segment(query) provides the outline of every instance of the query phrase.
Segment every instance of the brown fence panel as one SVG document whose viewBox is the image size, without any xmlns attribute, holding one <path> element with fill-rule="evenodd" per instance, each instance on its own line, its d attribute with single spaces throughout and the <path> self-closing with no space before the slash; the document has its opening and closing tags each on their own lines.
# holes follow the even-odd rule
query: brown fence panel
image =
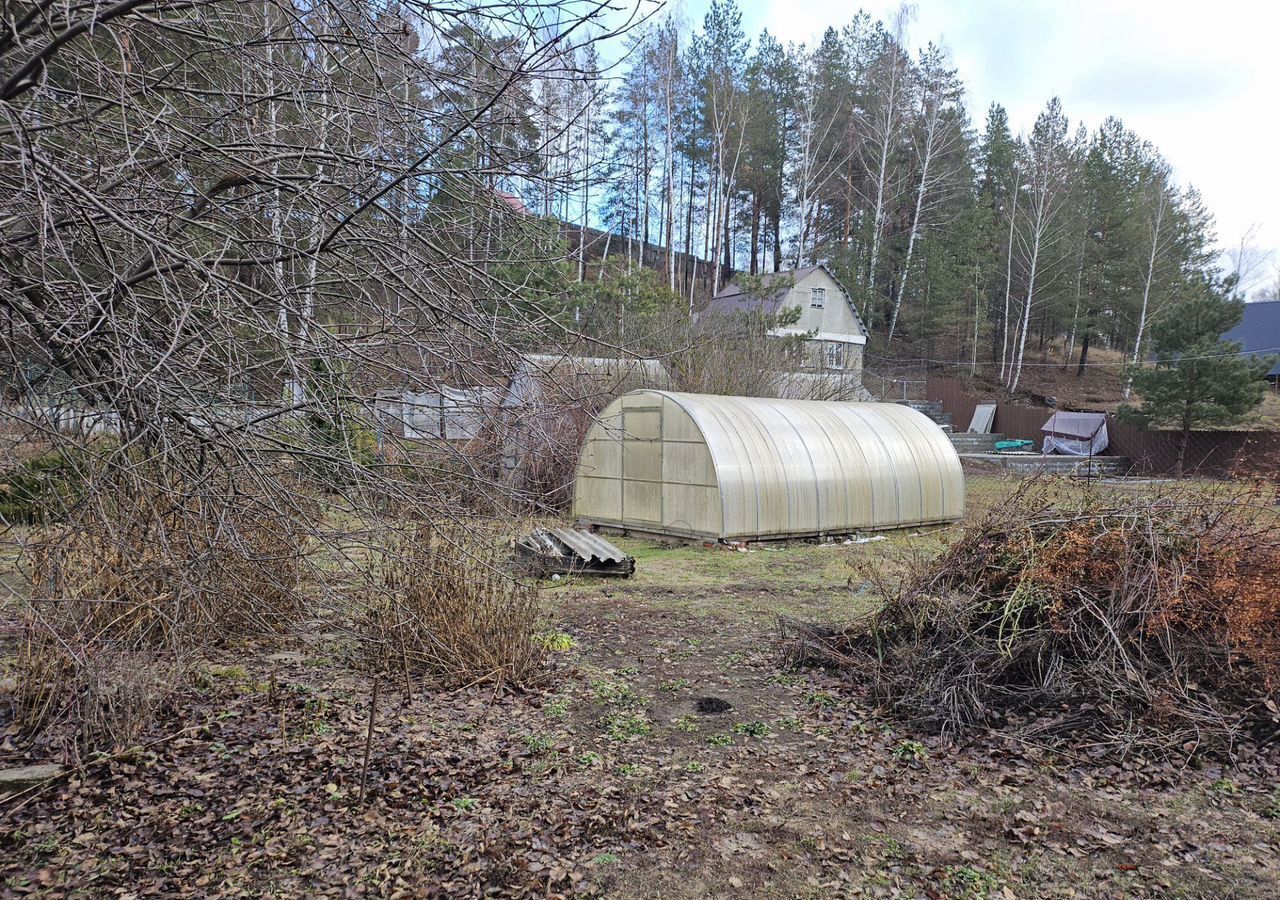
<svg viewBox="0 0 1280 900">
<path fill-rule="evenodd" d="M 1009 438 L 1033 440 L 1039 443 L 1042 436 L 1040 429 L 1053 410 L 1047 408 L 1013 403 L 997 398 L 978 398 L 967 393 L 965 383 L 961 379 L 929 375 L 927 382 L 927 392 L 929 400 L 942 402 L 944 412 L 950 412 L 956 431 L 966 431 L 977 405 L 981 403 L 996 403 L 996 412 L 992 430 Z"/>
<path fill-rule="evenodd" d="M 996 431 L 1011 439 L 1033 440 L 1038 446 L 1043 436 L 1041 429 L 1053 411 L 1044 407 L 1026 406 L 1005 402 L 998 402 L 994 426 Z"/>
<path fill-rule="evenodd" d="M 982 401 L 965 393 L 963 382 L 958 379 L 929 375 L 927 379 L 926 390 L 928 400 L 942 403 L 944 412 L 951 413 L 953 429 L 959 433 L 967 430 L 977 405 Z"/>
<path fill-rule="evenodd" d="M 1193 431 L 1188 439 L 1183 468 L 1184 473 L 1209 477 L 1274 475 L 1280 472 L 1280 433 L 1237 431 Z M 1112 449 L 1116 454 L 1129 457 L 1137 471 L 1153 474 L 1170 474 L 1176 470 L 1180 435 L 1172 431 L 1149 431 L 1133 425 L 1117 421 L 1114 416 L 1108 416 L 1108 427 Z"/>
<path fill-rule="evenodd" d="M 1280 431 L 1196 431 L 1191 433 L 1185 455 L 1183 473 L 1209 477 L 1240 476 L 1280 476 Z M 927 384 L 928 399 L 943 403 L 943 411 L 951 413 L 957 431 L 966 430 L 977 405 L 984 402 L 997 404 L 993 430 L 1009 438 L 1033 440 L 1038 446 L 1042 439 L 1041 427 L 1053 412 L 1053 408 L 1014 403 L 998 398 L 984 399 L 970 395 L 961 379 L 930 375 Z M 1146 429 L 1119 421 L 1113 414 L 1107 414 L 1107 424 L 1110 443 L 1108 455 L 1128 457 L 1137 472 L 1155 475 L 1172 474 L 1176 469 L 1179 441 L 1178 432 Z"/>
</svg>

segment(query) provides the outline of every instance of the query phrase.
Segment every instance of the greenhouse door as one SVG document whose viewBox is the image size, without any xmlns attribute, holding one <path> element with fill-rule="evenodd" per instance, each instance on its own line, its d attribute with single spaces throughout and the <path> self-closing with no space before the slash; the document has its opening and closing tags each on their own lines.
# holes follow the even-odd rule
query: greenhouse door
<svg viewBox="0 0 1280 900">
<path fill-rule="evenodd" d="M 654 406 L 624 408 L 623 418 L 622 489 L 622 520 L 629 523 L 661 525 L 663 489 L 662 480 L 662 408 Z"/>
</svg>

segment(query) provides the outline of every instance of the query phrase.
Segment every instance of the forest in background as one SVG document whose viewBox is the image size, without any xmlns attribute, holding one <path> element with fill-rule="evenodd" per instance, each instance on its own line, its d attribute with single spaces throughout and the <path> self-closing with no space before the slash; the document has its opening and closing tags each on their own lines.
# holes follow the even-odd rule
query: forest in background
<svg viewBox="0 0 1280 900">
<path fill-rule="evenodd" d="M 782 44 L 766 30 L 752 40 L 733 0 L 715 0 L 693 33 L 674 16 L 647 23 L 627 36 L 628 53 L 606 72 L 593 46 L 570 66 L 580 74 L 571 80 L 531 78 L 518 129 L 505 122 L 493 126 L 527 140 L 527 175 L 512 171 L 501 183 L 543 216 L 604 229 L 627 242 L 612 249 L 630 271 L 642 241 L 660 248 L 659 283 L 696 312 L 699 281 L 682 261 L 691 255 L 706 261 L 713 285 L 740 271 L 753 274 L 826 263 L 852 292 L 878 352 L 888 359 L 927 358 L 994 370 L 1011 391 L 1017 388 L 1028 349 L 1083 374 L 1092 349 L 1102 345 L 1134 363 L 1149 353 L 1149 325 L 1171 306 L 1205 292 L 1225 298 L 1237 292 L 1235 273 L 1222 276 L 1212 216 L 1193 187 L 1178 184 L 1160 150 L 1112 116 L 1091 131 L 1051 97 L 1028 134 L 1014 134 L 1002 105 L 975 112 L 966 106 L 962 77 L 938 45 L 915 46 L 909 36 L 910 8 L 886 23 L 860 11 L 845 25 L 829 27 L 815 44 Z M 590 274 L 583 258 L 568 273 L 581 282 Z M 573 296 L 575 308 L 594 299 L 588 290 Z M 631 329 L 632 343 L 644 344 L 643 329 Z"/>
<path fill-rule="evenodd" d="M 3 170 L 13 201 L 0 250 L 16 330 L 6 368 L 28 380 L 56 374 L 113 395 L 71 334 L 103 335 L 93 313 L 107 296 L 145 311 L 126 326 L 143 340 L 113 347 L 112 358 L 149 357 L 206 304 L 222 311 L 220 332 L 199 337 L 200 354 L 156 356 L 152 392 L 181 381 L 236 399 L 249 383 L 344 381 L 339 371 L 363 370 L 376 385 L 442 378 L 485 384 L 514 352 L 594 343 L 593 354 L 673 354 L 691 345 L 689 328 L 708 295 L 733 276 L 825 263 L 850 291 L 868 328 L 877 361 L 938 360 L 1018 388 L 1026 363 L 1085 372 L 1095 347 L 1108 348 L 1108 366 L 1149 357 L 1150 327 L 1170 307 L 1201 295 L 1238 295 L 1236 275 L 1222 273 L 1212 216 L 1193 187 L 1178 184 L 1158 149 L 1113 116 L 1091 131 L 1051 97 L 1028 134 L 1015 134 L 1002 106 L 970 110 L 959 73 L 939 46 L 914 42 L 909 6 L 885 23 L 861 11 L 811 44 L 783 44 L 767 31 L 749 37 L 734 0 L 715 0 L 696 29 L 671 10 L 619 12 L 586 2 L 492 8 L 345 0 L 318 5 L 245 4 L 230 16 L 216 2 L 135 18 L 135 3 L 98 19 L 99 28 L 24 58 L 30 43 L 7 41 L 14 66 L 2 90 L 25 140 Z M 42 26 L 35 4 L 16 33 Z M 575 228 L 595 239 L 570 241 Z"/>
</svg>

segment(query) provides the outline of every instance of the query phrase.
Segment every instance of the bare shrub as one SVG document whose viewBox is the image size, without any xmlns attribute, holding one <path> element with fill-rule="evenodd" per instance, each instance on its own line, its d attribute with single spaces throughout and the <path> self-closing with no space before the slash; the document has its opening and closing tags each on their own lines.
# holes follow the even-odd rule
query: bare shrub
<svg viewBox="0 0 1280 900">
<path fill-rule="evenodd" d="M 464 442 L 419 442 L 410 446 L 390 445 L 383 451 L 379 479 L 366 494 L 364 505 L 382 515 L 403 517 L 411 521 L 433 520 L 443 510 L 464 509 L 483 516 L 507 513 L 517 505 L 508 486 L 498 482 L 494 473 L 499 470 L 500 449 L 494 432 L 485 429 L 477 438 Z"/>
<path fill-rule="evenodd" d="M 303 608 L 299 586 L 305 549 L 305 526 L 297 507 L 282 509 L 264 497 L 239 491 L 232 480 L 213 479 L 200 486 L 167 485 L 141 494 L 101 484 L 94 489 L 99 502 L 68 523 L 41 530 L 27 548 L 36 612 L 58 630 L 70 622 L 89 641 L 117 641 L 141 648 L 174 648 L 273 632 L 295 620 Z"/>
<path fill-rule="evenodd" d="M 56 629 L 46 622 L 31 619 L 23 624 L 15 662 L 16 690 L 14 698 L 18 723 L 24 730 L 42 737 L 44 743 L 60 750 L 63 756 L 75 760 L 92 750 L 133 745 L 185 678 L 186 664 L 182 657 L 166 651 L 124 649 L 129 645 L 103 641 L 100 635 Z"/>
<path fill-rule="evenodd" d="M 1280 693 L 1280 605 L 1273 586 L 1280 582 L 1280 532 L 1275 514 L 1254 490 L 1206 491 L 1202 486 L 1176 487 L 1146 496 L 1031 482 L 967 528 L 942 556 L 920 567 L 900 588 L 880 584 L 886 605 L 868 621 L 849 629 L 782 624 L 782 647 L 792 661 L 820 661 L 861 672 L 869 679 L 873 698 L 887 710 L 925 727 L 954 734 L 985 726 L 1007 726 L 1034 740 L 1079 737 L 1093 747 L 1119 751 L 1176 752 L 1228 751 L 1248 735 L 1276 737 L 1274 700 Z"/>
<path fill-rule="evenodd" d="M 771 397 L 779 395 L 780 385 L 785 385 L 785 373 L 794 373 L 804 368 L 806 345 L 803 336 L 773 337 L 776 329 L 794 324 L 795 315 L 738 314 L 710 316 L 700 323 L 687 348 L 673 358 L 672 363 L 682 390 L 710 394 Z"/>
<path fill-rule="evenodd" d="M 188 663 L 210 644 L 271 634 L 295 622 L 306 608 L 300 586 L 307 549 L 308 509 L 255 491 L 245 473 L 222 470 L 195 482 L 142 465 L 126 473 L 96 472 L 82 502 L 63 523 L 37 529 L 23 551 L 31 592 L 22 605 L 19 648 L 14 669 L 16 717 L 26 730 L 76 753 L 130 742 L 146 727 L 166 697 L 180 686 Z"/>
<path fill-rule="evenodd" d="M 372 582 L 359 623 L 371 661 L 382 669 L 422 671 L 453 687 L 486 682 L 518 686 L 528 683 L 537 673 L 544 654 L 534 637 L 540 610 L 538 586 L 517 579 L 503 569 L 506 549 L 472 529 L 450 525 L 421 527 L 375 558 L 371 566 Z"/>
<path fill-rule="evenodd" d="M 524 507 L 553 513 L 567 510 L 572 502 L 574 477 L 582 444 L 595 417 L 614 397 L 604 396 L 585 398 L 577 404 L 565 404 L 525 414 L 521 418 L 518 426 L 510 428 L 504 442 L 507 452 L 518 455 L 519 463 L 511 474 L 511 484 L 516 502 Z"/>
</svg>

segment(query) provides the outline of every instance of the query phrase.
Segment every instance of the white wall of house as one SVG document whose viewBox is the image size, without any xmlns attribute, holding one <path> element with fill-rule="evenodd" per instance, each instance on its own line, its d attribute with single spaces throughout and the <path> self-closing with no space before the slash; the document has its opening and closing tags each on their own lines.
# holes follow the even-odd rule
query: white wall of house
<svg viewBox="0 0 1280 900">
<path fill-rule="evenodd" d="M 799 321 L 772 332 L 779 335 L 817 334 L 809 339 L 810 349 L 806 362 L 809 368 L 830 371 L 860 371 L 866 336 L 848 298 L 838 283 L 823 269 L 817 268 L 796 281 L 783 300 L 778 314 L 794 309 L 800 309 Z"/>
</svg>

